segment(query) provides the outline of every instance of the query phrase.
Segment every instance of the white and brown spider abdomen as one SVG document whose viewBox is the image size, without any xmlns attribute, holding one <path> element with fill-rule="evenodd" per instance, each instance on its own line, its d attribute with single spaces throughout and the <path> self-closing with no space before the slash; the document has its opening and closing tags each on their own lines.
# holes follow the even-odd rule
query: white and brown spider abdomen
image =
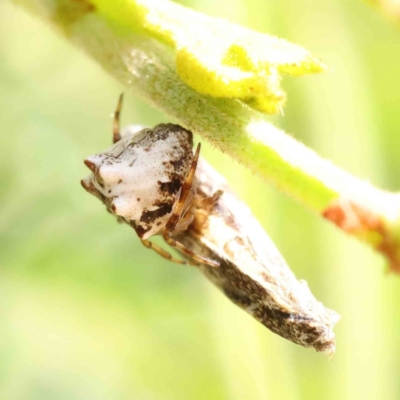
<svg viewBox="0 0 400 400">
<path fill-rule="evenodd" d="M 91 193 L 102 200 L 110 212 L 122 218 L 131 225 L 141 239 L 146 239 L 162 231 L 171 216 L 175 204 L 179 198 L 180 190 L 190 169 L 193 158 L 193 142 L 192 133 L 178 125 L 170 124 L 159 124 L 153 129 L 144 129 L 134 132 L 127 126 L 124 136 L 108 150 L 88 157 L 84 162 L 93 173 L 82 181 L 83 186 Z"/>
</svg>

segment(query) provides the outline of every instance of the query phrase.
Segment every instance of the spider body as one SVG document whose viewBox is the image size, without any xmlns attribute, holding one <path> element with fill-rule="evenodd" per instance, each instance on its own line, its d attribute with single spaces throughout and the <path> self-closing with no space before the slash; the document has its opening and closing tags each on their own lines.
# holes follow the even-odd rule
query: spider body
<svg viewBox="0 0 400 400">
<path fill-rule="evenodd" d="M 85 163 L 93 173 L 86 180 L 86 186 L 92 186 L 98 193 L 109 211 L 130 223 L 141 239 L 146 239 L 161 232 L 165 227 L 172 214 L 174 206 L 179 199 L 181 188 L 191 167 L 193 156 L 192 148 L 193 144 L 192 133 L 177 125 L 169 124 L 161 124 L 152 129 L 143 129 L 136 132 L 132 129 L 126 128 L 122 139 L 115 143 L 110 149 L 86 158 Z"/>
<path fill-rule="evenodd" d="M 200 143 L 194 156 L 192 151 L 193 141 L 192 133 L 179 125 L 169 124 L 159 124 L 153 129 L 128 126 L 120 134 L 119 123 L 119 115 L 123 100 L 121 95 L 114 117 L 114 145 L 106 151 L 90 156 L 85 160 L 85 164 L 93 173 L 81 181 L 83 187 L 102 201 L 109 212 L 115 215 L 119 220 L 132 226 L 145 246 L 153 249 L 166 259 L 182 264 L 196 264 L 200 262 L 216 266 L 217 262 L 202 257 L 175 240 L 173 236 L 187 229 L 194 217 L 190 210 L 196 192 L 193 182 L 200 150 Z M 189 262 L 173 258 L 169 253 L 147 240 L 155 234 L 161 234 L 168 245 L 176 248 L 191 259 Z M 207 201 L 215 202 L 220 194 L 218 194 Z"/>
</svg>

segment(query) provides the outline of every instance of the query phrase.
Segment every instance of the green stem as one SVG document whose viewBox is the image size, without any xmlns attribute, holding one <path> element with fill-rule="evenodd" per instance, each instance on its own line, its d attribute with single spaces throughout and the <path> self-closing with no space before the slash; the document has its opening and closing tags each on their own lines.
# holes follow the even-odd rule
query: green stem
<svg viewBox="0 0 400 400">
<path fill-rule="evenodd" d="M 334 223 L 339 227 L 371 245 L 387 257 L 393 269 L 400 271 L 400 202 L 399 195 L 382 191 L 338 168 L 268 122 L 263 114 L 248 107 L 236 99 L 216 98 L 199 93 L 185 84 L 177 74 L 175 60 L 171 49 L 143 32 L 127 27 L 129 21 L 140 20 L 140 15 L 130 1 L 118 1 L 118 13 L 113 13 L 115 3 L 96 0 L 92 2 L 71 0 L 15 0 L 51 23 L 71 41 L 93 57 L 104 68 L 124 85 L 150 102 L 187 128 L 198 134 L 269 182 Z M 99 13 L 96 5 L 102 5 Z"/>
</svg>

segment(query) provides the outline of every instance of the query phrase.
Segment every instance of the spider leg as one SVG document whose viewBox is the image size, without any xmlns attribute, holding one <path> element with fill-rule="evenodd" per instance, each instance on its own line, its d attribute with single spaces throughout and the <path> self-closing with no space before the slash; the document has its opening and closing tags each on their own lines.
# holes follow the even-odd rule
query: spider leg
<svg viewBox="0 0 400 400">
<path fill-rule="evenodd" d="M 117 107 L 114 113 L 113 122 L 113 143 L 115 143 L 121 140 L 120 129 L 120 112 L 122 107 L 123 99 L 123 93 L 121 93 L 121 94 L 118 101 Z"/>
<path fill-rule="evenodd" d="M 197 167 L 197 161 L 199 157 L 201 145 L 200 142 L 197 146 L 196 152 L 193 158 L 192 165 L 184 183 L 182 186 L 181 193 L 177 204 L 167 224 L 163 233 L 163 237 L 166 243 L 175 248 L 196 262 L 216 267 L 220 266 L 218 262 L 202 256 L 184 245 L 173 238 L 172 235 L 177 231 L 183 231 L 193 221 L 193 215 L 185 216 L 192 202 L 195 194 L 195 190 L 193 186 L 194 175 Z"/>
<path fill-rule="evenodd" d="M 181 191 L 180 197 L 174 210 L 166 225 L 165 230 L 167 232 L 169 232 L 169 236 L 171 236 L 180 220 L 184 215 L 190 205 L 190 201 L 194 198 L 194 193 L 193 182 L 196 169 L 201 146 L 200 142 L 197 147 L 195 155 L 193 159 L 191 167 L 184 183 L 182 186 Z"/>
<path fill-rule="evenodd" d="M 196 194 L 196 190 L 194 186 L 192 186 L 189 191 L 186 198 L 184 206 L 181 212 L 181 217 L 184 217 L 191 206 L 195 195 Z"/>
<path fill-rule="evenodd" d="M 200 255 L 172 237 L 172 236 L 181 232 L 185 231 L 192 222 L 194 218 L 194 214 L 190 213 L 186 213 L 179 221 L 176 226 L 174 232 L 170 233 L 164 230 L 163 237 L 166 243 L 182 252 L 184 254 L 197 262 L 190 265 L 198 265 L 198 263 L 206 264 L 214 267 L 218 267 L 219 263 L 208 258 Z"/>
<path fill-rule="evenodd" d="M 164 239 L 167 244 L 177 249 L 185 255 L 196 262 L 195 264 L 190 264 L 193 265 L 198 265 L 198 263 L 200 263 L 208 265 L 214 267 L 219 267 L 219 262 L 213 260 L 207 257 L 202 256 L 197 253 L 176 240 L 172 237 L 167 234 L 169 233 L 162 234 Z"/>
<path fill-rule="evenodd" d="M 191 223 L 193 219 L 192 215 L 186 217 L 186 213 L 190 206 L 195 194 L 195 190 L 193 186 L 193 182 L 201 146 L 199 142 L 196 151 L 195 156 L 194 156 L 190 170 L 182 187 L 180 197 L 173 213 L 167 223 L 163 233 L 163 237 L 166 243 L 182 252 L 185 255 L 196 262 L 216 267 L 218 267 L 219 263 L 208 258 L 200 255 L 176 240 L 172 236 L 177 230 L 181 231 Z"/>
<path fill-rule="evenodd" d="M 170 236 L 173 236 L 180 233 L 181 232 L 185 231 L 188 227 L 193 221 L 194 217 L 194 213 L 187 213 L 190 208 L 192 204 L 194 198 L 195 192 L 194 188 L 192 187 L 187 198 L 185 206 L 182 211 L 181 216 L 175 227 L 174 231 L 173 232 L 172 231 Z"/>
<path fill-rule="evenodd" d="M 147 248 L 150 249 L 154 250 L 156 252 L 162 257 L 172 262 L 183 265 L 191 265 L 196 266 L 199 264 L 192 262 L 175 258 L 169 253 L 157 245 L 148 240 L 145 240 L 141 239 L 142 244 Z"/>
<path fill-rule="evenodd" d="M 187 230 L 188 226 L 192 223 L 194 218 L 194 214 L 192 213 L 187 213 L 178 223 L 176 226 L 174 231 L 171 236 L 173 236 L 182 232 L 186 230 Z"/>
<path fill-rule="evenodd" d="M 222 196 L 223 192 L 222 190 L 217 190 L 211 197 L 207 197 L 200 200 L 200 207 L 204 207 L 204 208 L 212 206 L 217 203 L 220 197 Z"/>
</svg>

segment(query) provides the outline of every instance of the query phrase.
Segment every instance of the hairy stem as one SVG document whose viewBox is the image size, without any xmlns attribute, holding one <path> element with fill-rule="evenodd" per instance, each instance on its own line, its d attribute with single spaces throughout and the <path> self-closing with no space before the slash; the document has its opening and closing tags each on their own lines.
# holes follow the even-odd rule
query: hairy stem
<svg viewBox="0 0 400 400">
<path fill-rule="evenodd" d="M 49 22 L 68 39 L 94 58 L 106 70 L 136 94 L 140 95 L 184 126 L 198 134 L 281 190 L 292 196 L 308 207 L 334 223 L 340 228 L 366 242 L 387 257 L 393 270 L 400 272 L 400 195 L 380 190 L 338 168 L 268 122 L 263 114 L 250 108 L 236 99 L 210 97 L 193 90 L 182 81 L 177 72 L 174 54 L 166 44 L 159 41 L 157 35 L 153 35 L 144 29 L 129 28 L 127 21 L 135 17 L 128 1 L 118 1 L 119 12 L 110 16 L 112 8 L 97 10 L 96 4 L 106 4 L 102 1 L 46 0 L 14 0 Z M 120 22 L 117 17 L 125 14 L 121 11 L 127 12 Z"/>
</svg>

